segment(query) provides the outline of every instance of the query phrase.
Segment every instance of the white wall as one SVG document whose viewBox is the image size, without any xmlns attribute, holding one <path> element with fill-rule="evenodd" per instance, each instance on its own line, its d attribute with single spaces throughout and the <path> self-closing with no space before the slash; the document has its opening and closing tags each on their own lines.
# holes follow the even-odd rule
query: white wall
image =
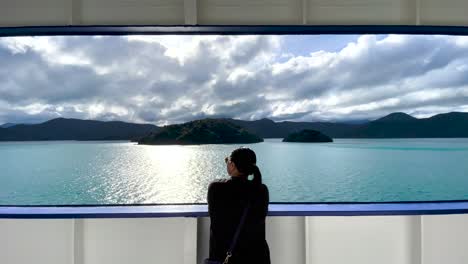
<svg viewBox="0 0 468 264">
<path fill-rule="evenodd" d="M 459 264 L 468 264 L 468 215 L 444 215 L 440 216 L 389 216 L 357 217 L 268 217 L 267 222 L 267 237 L 272 257 L 272 263 L 306 264 L 332 264 L 336 263 L 357 264 L 373 264 L 377 263 L 390 264 L 438 264 L 442 263 Z M 73 264 L 176 263 L 187 264 L 202 263 L 208 252 L 209 218 L 143 218 L 139 219 L 18 220 L 10 219 L 0 219 L 0 263 L 5 264 Z"/>
</svg>

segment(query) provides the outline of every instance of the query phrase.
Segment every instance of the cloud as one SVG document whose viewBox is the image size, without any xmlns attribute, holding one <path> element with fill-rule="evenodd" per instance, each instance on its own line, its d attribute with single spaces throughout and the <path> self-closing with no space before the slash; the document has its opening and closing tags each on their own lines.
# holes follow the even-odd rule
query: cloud
<svg viewBox="0 0 468 264">
<path fill-rule="evenodd" d="M 17 37 L 0 38 L 0 122 L 38 122 L 57 117 L 68 117 L 164 124 L 176 123 L 206 117 L 231 117 L 245 119 L 271 118 L 277 120 L 315 121 L 320 120 L 350 120 L 373 119 L 394 111 L 403 111 L 422 117 L 443 112 L 468 110 L 468 36 L 419 36 L 397 35 L 381 36 L 363 35 L 339 49 L 325 50 L 321 49 L 308 54 L 294 55 L 286 45 L 302 38 L 295 36 L 108 36 Z M 346 36 L 334 36 L 339 43 Z M 303 42 L 304 46 L 315 44 Z"/>
</svg>

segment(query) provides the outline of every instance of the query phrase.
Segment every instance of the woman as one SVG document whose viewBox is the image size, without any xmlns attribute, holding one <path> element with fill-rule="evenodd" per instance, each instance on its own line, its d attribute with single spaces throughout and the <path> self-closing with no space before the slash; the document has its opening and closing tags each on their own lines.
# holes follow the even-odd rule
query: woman
<svg viewBox="0 0 468 264">
<path fill-rule="evenodd" d="M 253 263 L 257 264 L 270 263 L 270 257 L 269 248 L 265 238 L 265 221 L 268 210 L 269 198 L 269 194 L 267 186 L 262 183 L 261 174 L 259 169 L 256 165 L 256 155 L 250 148 L 238 148 L 232 152 L 230 156 L 225 159 L 228 174 L 231 175 L 229 179 L 215 181 L 210 184 L 208 190 L 208 199 L 209 213 L 211 222 L 210 231 L 210 247 L 209 254 L 210 260 L 224 261 L 244 212 L 247 205 L 249 205 L 238 239 L 228 263 L 233 264 L 239 263 L 246 264 Z M 253 180 L 249 180 L 248 176 L 253 174 Z"/>
</svg>

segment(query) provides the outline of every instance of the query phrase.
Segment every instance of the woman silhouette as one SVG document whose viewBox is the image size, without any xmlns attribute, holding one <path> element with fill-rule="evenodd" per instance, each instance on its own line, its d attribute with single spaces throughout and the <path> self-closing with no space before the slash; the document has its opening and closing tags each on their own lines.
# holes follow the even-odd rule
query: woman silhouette
<svg viewBox="0 0 468 264">
<path fill-rule="evenodd" d="M 265 238 L 265 221 L 268 210 L 269 198 L 269 193 L 266 185 L 262 184 L 261 173 L 259 169 L 256 165 L 256 156 L 254 151 L 248 148 L 238 148 L 232 152 L 230 156 L 225 158 L 229 179 L 217 180 L 210 184 L 208 190 L 208 204 L 211 223 L 210 230 L 210 245 L 209 254 L 210 260 L 225 261 L 229 250 L 232 256 L 228 258 L 228 264 L 251 264 L 270 263 L 270 257 L 269 248 Z M 253 180 L 249 180 L 248 176 L 253 174 Z M 237 241 L 235 237 L 238 229 L 239 234 Z M 232 241 L 236 240 L 234 247 Z M 238 228 L 241 222 L 244 223 Z"/>
</svg>

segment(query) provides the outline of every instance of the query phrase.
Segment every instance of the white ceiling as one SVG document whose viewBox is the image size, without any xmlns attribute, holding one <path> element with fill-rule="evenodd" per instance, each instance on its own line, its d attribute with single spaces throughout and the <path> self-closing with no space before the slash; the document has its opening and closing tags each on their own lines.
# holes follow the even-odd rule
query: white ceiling
<svg viewBox="0 0 468 264">
<path fill-rule="evenodd" d="M 464 0 L 0 0 L 0 27 L 24 26 L 79 25 L 195 25 L 307 25 L 456 25 L 463 26 L 468 25 L 468 1 Z"/>
</svg>

